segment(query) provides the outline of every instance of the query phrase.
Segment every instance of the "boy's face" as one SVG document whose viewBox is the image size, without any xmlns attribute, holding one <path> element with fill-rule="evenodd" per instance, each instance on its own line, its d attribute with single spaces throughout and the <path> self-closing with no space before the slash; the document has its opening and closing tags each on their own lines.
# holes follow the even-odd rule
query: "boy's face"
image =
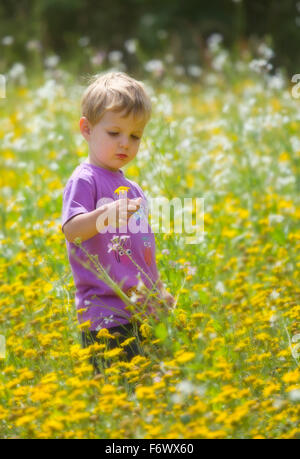
<svg viewBox="0 0 300 459">
<path fill-rule="evenodd" d="M 105 168 L 109 170 L 116 171 L 134 159 L 137 154 L 145 124 L 144 120 L 134 118 L 132 114 L 128 115 L 126 118 L 122 117 L 122 113 L 107 111 L 96 125 L 92 126 L 84 116 L 80 120 L 80 129 L 82 134 L 89 144 L 89 159 L 92 164 Z"/>
</svg>

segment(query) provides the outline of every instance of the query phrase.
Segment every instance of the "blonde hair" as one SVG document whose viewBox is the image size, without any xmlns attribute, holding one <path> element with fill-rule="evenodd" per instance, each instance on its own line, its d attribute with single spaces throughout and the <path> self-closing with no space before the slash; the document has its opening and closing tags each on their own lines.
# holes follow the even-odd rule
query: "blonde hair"
<svg viewBox="0 0 300 459">
<path fill-rule="evenodd" d="M 86 117 L 93 126 L 99 121 L 106 111 L 110 110 L 116 112 L 123 112 L 125 109 L 125 117 L 132 113 L 136 117 L 140 117 L 147 123 L 151 116 L 152 109 L 151 100 L 146 91 L 143 83 L 136 80 L 123 72 L 116 72 L 112 71 L 96 75 L 89 79 L 89 85 L 83 94 L 81 101 L 81 106 L 82 116 Z"/>
</svg>

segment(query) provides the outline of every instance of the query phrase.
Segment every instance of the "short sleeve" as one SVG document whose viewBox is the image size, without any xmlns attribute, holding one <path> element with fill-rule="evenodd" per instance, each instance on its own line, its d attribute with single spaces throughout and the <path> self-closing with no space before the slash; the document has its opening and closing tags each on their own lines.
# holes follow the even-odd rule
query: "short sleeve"
<svg viewBox="0 0 300 459">
<path fill-rule="evenodd" d="M 62 219 L 61 223 L 62 231 L 64 226 L 70 219 L 79 214 L 86 213 L 95 210 L 96 206 L 95 201 L 96 199 L 95 186 L 91 177 L 75 177 L 69 179 L 64 190 L 63 197 Z"/>
</svg>

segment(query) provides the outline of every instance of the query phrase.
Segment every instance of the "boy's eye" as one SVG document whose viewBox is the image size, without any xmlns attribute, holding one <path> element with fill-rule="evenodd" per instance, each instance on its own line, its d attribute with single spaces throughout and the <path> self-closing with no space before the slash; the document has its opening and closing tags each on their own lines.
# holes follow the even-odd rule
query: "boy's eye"
<svg viewBox="0 0 300 459">
<path fill-rule="evenodd" d="M 116 132 L 108 132 L 109 135 L 114 136 L 116 136 L 120 133 Z M 140 137 L 132 135 L 132 138 L 136 139 L 134 140 L 139 140 L 140 138 Z"/>
</svg>

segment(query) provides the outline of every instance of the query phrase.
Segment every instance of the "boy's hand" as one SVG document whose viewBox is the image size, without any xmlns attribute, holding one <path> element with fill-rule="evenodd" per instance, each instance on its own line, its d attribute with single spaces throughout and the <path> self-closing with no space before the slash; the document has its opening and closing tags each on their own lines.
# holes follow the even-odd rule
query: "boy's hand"
<svg viewBox="0 0 300 459">
<path fill-rule="evenodd" d="M 161 298 L 166 302 L 168 307 L 171 308 L 175 305 L 175 299 L 169 292 L 164 289 L 161 293 Z"/>
<path fill-rule="evenodd" d="M 113 226 L 114 228 L 118 228 L 127 225 L 129 219 L 140 207 L 142 199 L 141 197 L 133 199 L 126 198 L 122 199 L 122 198 L 108 204 L 102 206 L 103 211 L 97 219 L 96 225 L 99 232 L 101 232 L 101 229 L 109 225 Z"/>
<path fill-rule="evenodd" d="M 168 307 L 172 308 L 175 304 L 175 299 L 165 288 L 160 278 L 157 284 L 157 285 L 160 292 L 160 297 L 167 303 Z"/>
<path fill-rule="evenodd" d="M 148 301 L 147 306 L 147 311 L 151 314 L 158 320 L 159 320 L 159 318 L 157 314 L 158 310 L 167 312 L 172 309 L 175 304 L 175 298 L 167 291 L 163 288 L 156 296 L 155 298 L 151 299 Z M 140 295 L 139 299 L 142 303 L 146 301 L 147 295 Z"/>
</svg>

